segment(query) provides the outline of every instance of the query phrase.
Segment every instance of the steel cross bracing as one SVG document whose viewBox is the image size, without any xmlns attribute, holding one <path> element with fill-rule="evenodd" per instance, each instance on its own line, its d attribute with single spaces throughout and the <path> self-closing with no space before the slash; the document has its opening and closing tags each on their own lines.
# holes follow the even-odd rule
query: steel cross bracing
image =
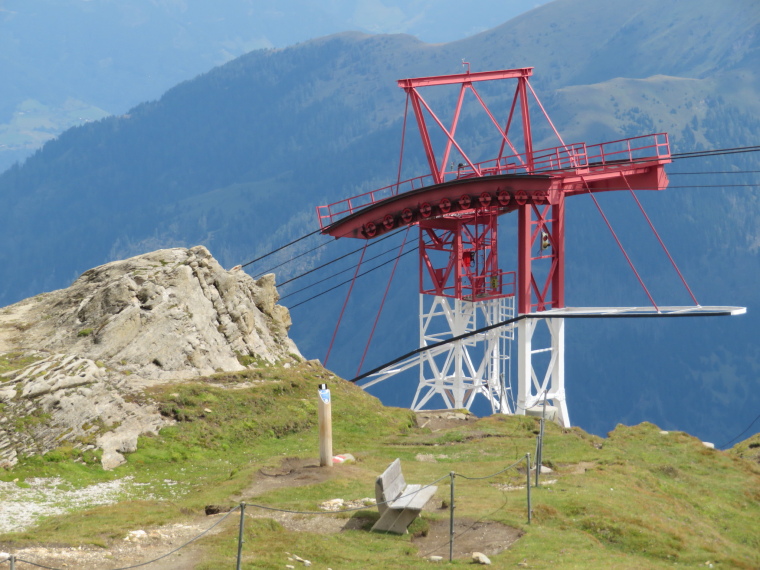
<svg viewBox="0 0 760 570">
<path fill-rule="evenodd" d="M 514 317 L 514 297 L 504 297 L 473 303 L 447 297 L 420 294 L 420 347 L 432 347 L 373 374 L 361 387 L 367 388 L 412 368 L 419 368 L 419 384 L 411 405 L 413 410 L 421 410 L 436 396 L 440 396 L 445 407 L 452 409 L 470 408 L 476 396 L 480 395 L 486 398 L 493 413 L 515 413 L 515 406 L 509 378 L 511 351 L 511 344 L 514 339 L 514 325 L 505 325 L 441 346 L 436 345 L 453 337 L 475 332 L 477 329 L 504 322 Z M 472 350 L 478 346 L 483 350 Z"/>
<path fill-rule="evenodd" d="M 588 146 L 584 143 L 564 143 L 529 83 L 533 68 L 518 69 L 399 80 L 416 119 L 429 173 L 316 209 L 323 234 L 369 240 L 403 226 L 420 226 L 420 293 L 433 301 L 420 304 L 420 346 L 458 336 L 476 325 L 476 315 L 494 315 L 516 305 L 518 338 L 517 399 L 511 406 L 507 349 L 502 346 L 513 334 L 512 324 L 491 335 L 479 335 L 421 352 L 374 375 L 363 387 L 369 387 L 413 366 L 419 366 L 419 384 L 412 406 L 416 409 L 432 403 L 434 396 L 441 396 L 446 407 L 470 407 L 478 393 L 486 397 L 493 410 L 524 414 L 546 395 L 567 427 L 570 423 L 564 388 L 564 319 L 560 315 L 564 308 L 565 200 L 570 196 L 625 189 L 663 190 L 669 183 L 663 167 L 671 161 L 668 137 L 664 132 Z M 494 129 L 496 144 L 484 161 L 456 138 L 468 93 L 475 108 Z M 498 259 L 498 216 L 517 211 L 517 241 L 517 272 L 501 271 Z M 420 90 L 447 85 L 460 87 L 448 127 L 422 95 Z M 476 85 L 488 81 L 515 82 L 511 98 L 502 110 L 505 118 L 500 121 L 479 93 Z M 531 107 L 538 108 L 559 141 L 559 146 L 536 150 L 533 143 Z M 436 155 L 431 129 L 444 141 L 441 153 Z"/>
<path fill-rule="evenodd" d="M 434 396 L 439 395 L 448 409 L 470 409 L 477 395 L 482 395 L 487 399 L 492 412 L 511 413 L 515 410 L 510 407 L 508 399 L 510 387 L 503 376 L 509 372 L 509 352 L 504 349 L 513 338 L 513 325 L 489 330 L 445 345 L 438 349 L 421 353 L 419 363 L 419 383 L 411 407 L 415 410 L 423 409 Z M 439 296 L 420 295 L 420 346 L 425 347 L 484 327 L 511 319 L 514 313 L 513 297 L 505 297 L 477 302 L 471 302 Z"/>
</svg>

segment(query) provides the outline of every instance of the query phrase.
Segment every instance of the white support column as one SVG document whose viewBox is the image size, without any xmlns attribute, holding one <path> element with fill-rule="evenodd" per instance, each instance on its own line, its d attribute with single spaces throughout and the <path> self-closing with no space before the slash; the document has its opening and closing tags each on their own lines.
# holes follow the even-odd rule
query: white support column
<svg viewBox="0 0 760 570">
<path fill-rule="evenodd" d="M 549 396 L 553 403 L 559 410 L 560 418 L 563 426 L 567 427 L 571 427 L 567 406 L 565 390 L 565 335 L 564 318 L 553 318 L 547 320 L 552 332 L 552 347 L 555 358 L 553 358 L 554 368 L 551 375 L 551 386 L 549 390 Z"/>
<path fill-rule="evenodd" d="M 521 415 L 525 415 L 527 408 L 533 403 L 529 401 L 531 397 L 532 371 L 532 337 L 536 322 L 534 319 L 523 319 L 518 322 L 518 348 L 517 355 L 518 361 L 517 366 L 518 370 L 517 374 L 518 394 L 517 403 L 515 413 Z"/>
<path fill-rule="evenodd" d="M 564 383 L 564 355 L 565 351 L 564 334 L 564 318 L 536 318 L 521 320 L 518 325 L 518 400 L 516 413 L 524 415 L 527 410 L 539 404 L 545 392 L 547 398 L 558 409 L 562 426 L 571 427 L 567 407 Z M 547 326 L 549 346 L 538 348 L 534 346 L 534 335 L 539 327 Z M 548 362 L 544 369 L 537 369 L 538 361 L 533 357 L 542 352 Z"/>
</svg>

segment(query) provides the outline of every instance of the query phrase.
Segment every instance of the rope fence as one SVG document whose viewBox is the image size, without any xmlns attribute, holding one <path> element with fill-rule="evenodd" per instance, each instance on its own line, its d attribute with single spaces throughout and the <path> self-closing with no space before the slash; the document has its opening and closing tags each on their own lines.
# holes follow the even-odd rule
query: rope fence
<svg viewBox="0 0 760 570">
<path fill-rule="evenodd" d="M 349 513 L 367 509 L 368 505 L 332 511 L 304 511 L 280 508 L 264 505 L 241 502 L 204 531 L 172 550 L 154 559 L 136 564 L 112 569 L 110 570 L 129 570 L 150 565 L 163 559 L 185 548 L 208 533 L 219 525 L 234 513 L 240 510 L 240 516 L 236 570 L 241 569 L 243 551 L 245 511 L 248 507 L 277 512 L 302 515 L 338 515 L 344 513 Z M 526 469 L 527 523 L 531 523 L 531 483 L 530 479 L 531 467 L 531 453 L 526 453 L 524 457 L 496 472 L 485 476 L 471 476 L 457 473 L 452 471 L 405 495 L 383 501 L 377 502 L 372 506 L 388 504 L 414 495 L 448 478 L 450 479 L 450 497 L 449 506 L 450 516 L 449 549 L 449 561 L 453 561 L 454 540 L 455 481 L 456 477 L 471 481 L 482 481 L 496 477 L 512 469 L 515 469 L 525 461 Z M 19 564 L 25 564 L 46 570 L 65 570 L 60 568 L 52 567 L 41 564 L 10 554 L 8 559 L 0 560 L 0 568 L 10 562 L 10 570 L 17 570 Z M 540 471 L 540 464 L 536 464 L 536 470 Z M 538 485 L 538 476 L 535 483 Z"/>
</svg>

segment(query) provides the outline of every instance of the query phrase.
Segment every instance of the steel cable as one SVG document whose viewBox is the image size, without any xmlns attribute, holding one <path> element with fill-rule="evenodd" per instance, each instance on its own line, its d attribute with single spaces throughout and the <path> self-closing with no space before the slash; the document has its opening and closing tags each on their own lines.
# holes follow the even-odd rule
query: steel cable
<svg viewBox="0 0 760 570">
<path fill-rule="evenodd" d="M 277 285 L 281 287 L 292 282 L 343 259 L 361 251 L 362 251 L 363 247 L 353 250 L 341 256 L 323 264 L 306 271 L 304 272 Z M 397 234 L 399 232 L 394 232 L 371 243 L 368 247 L 371 247 L 378 244 L 387 239 Z M 367 260 L 369 261 L 393 250 L 387 250 Z M 345 272 L 345 270 L 338 273 L 337 274 Z"/>
<path fill-rule="evenodd" d="M 318 233 L 322 231 L 319 229 L 300 237 L 276 249 L 271 251 L 248 262 L 241 264 L 241 267 L 245 267 L 254 263 L 284 249 Z"/>
<path fill-rule="evenodd" d="M 343 282 L 300 302 L 289 307 L 290 311 L 291 310 L 297 307 L 315 299 L 323 295 L 344 285 L 352 282 L 352 279 Z M 364 272 L 357 275 L 356 278 L 362 277 L 384 266 L 394 262 L 396 258 L 394 258 Z M 408 255 L 416 250 L 416 248 L 403 253 L 402 256 Z"/>
<path fill-rule="evenodd" d="M 279 298 L 282 299 L 310 289 L 312 287 L 348 272 L 352 270 L 352 266 L 348 268 L 338 271 L 322 279 L 315 281 L 309 285 L 287 293 Z M 366 260 L 367 262 L 372 261 L 395 250 L 397 248 L 391 248 L 393 249 L 386 250 Z M 278 285 L 278 287 L 282 287 L 286 283 L 293 281 L 298 278 L 294 278 L 282 284 Z M 418 250 L 418 245 L 413 248 Z"/>
<path fill-rule="evenodd" d="M 491 478 L 501 474 L 510 469 L 515 467 L 524 461 L 525 461 L 523 457 L 521 459 L 499 471 L 493 474 L 485 476 L 479 477 L 473 477 L 467 476 L 457 473 L 456 476 L 469 480 L 482 480 Z"/>
<path fill-rule="evenodd" d="M 717 447 L 724 448 L 731 444 L 742 436 L 749 431 L 756 422 L 760 419 L 760 415 L 758 415 L 747 427 L 746 429 L 730 440 L 723 444 Z"/>
<path fill-rule="evenodd" d="M 299 511 L 254 504 L 248 504 L 247 502 L 246 507 L 254 507 L 277 512 L 281 512 L 294 514 L 311 515 L 317 515 L 336 514 L 366 510 L 368 506 L 357 507 L 335 511 Z M 372 506 L 385 505 L 400 499 L 413 496 L 421 491 L 434 485 L 444 479 L 450 477 L 450 473 L 445 475 L 418 489 L 405 495 L 402 495 L 393 499 L 374 503 Z"/>
</svg>

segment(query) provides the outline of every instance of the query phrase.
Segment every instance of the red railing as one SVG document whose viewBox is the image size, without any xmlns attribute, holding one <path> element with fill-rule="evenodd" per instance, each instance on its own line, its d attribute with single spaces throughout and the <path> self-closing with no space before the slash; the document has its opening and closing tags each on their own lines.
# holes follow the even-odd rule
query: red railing
<svg viewBox="0 0 760 570">
<path fill-rule="evenodd" d="M 650 160 L 661 160 L 671 157 L 667 133 L 658 133 L 603 143 L 587 147 L 585 143 L 574 143 L 567 145 L 534 151 L 528 160 L 528 153 L 517 154 L 476 163 L 472 169 L 468 164 L 443 173 L 443 182 L 460 179 L 509 174 L 531 174 L 574 173 L 578 169 L 590 169 L 595 170 L 617 166 L 623 163 L 631 163 Z M 327 205 L 316 207 L 320 226 L 323 229 L 341 218 L 391 197 L 433 184 L 434 179 L 431 173 L 378 189 Z"/>
<path fill-rule="evenodd" d="M 492 276 L 478 275 L 468 276 L 470 283 L 470 287 L 466 288 L 470 293 L 470 299 L 475 300 L 484 300 L 505 297 L 514 296 L 516 287 L 516 272 L 500 272 Z"/>
<path fill-rule="evenodd" d="M 587 147 L 589 167 L 596 169 L 601 166 L 608 166 L 623 163 L 666 159 L 670 157 L 670 152 L 667 132 L 602 143 Z"/>
<path fill-rule="evenodd" d="M 433 176 L 429 174 L 400 182 L 399 184 L 394 184 L 340 201 L 329 205 L 316 207 L 321 229 L 323 229 L 338 219 L 351 214 L 366 207 L 396 195 L 421 188 L 426 186 L 433 182 Z M 425 183 L 429 178 L 429 183 Z"/>
<path fill-rule="evenodd" d="M 461 298 L 465 300 L 478 301 L 515 296 L 516 286 L 516 272 L 499 272 L 493 276 L 475 275 L 463 276 Z M 426 294 L 437 295 L 453 298 L 457 298 L 456 283 L 452 282 L 438 291 L 434 286 L 421 291 Z"/>
</svg>

